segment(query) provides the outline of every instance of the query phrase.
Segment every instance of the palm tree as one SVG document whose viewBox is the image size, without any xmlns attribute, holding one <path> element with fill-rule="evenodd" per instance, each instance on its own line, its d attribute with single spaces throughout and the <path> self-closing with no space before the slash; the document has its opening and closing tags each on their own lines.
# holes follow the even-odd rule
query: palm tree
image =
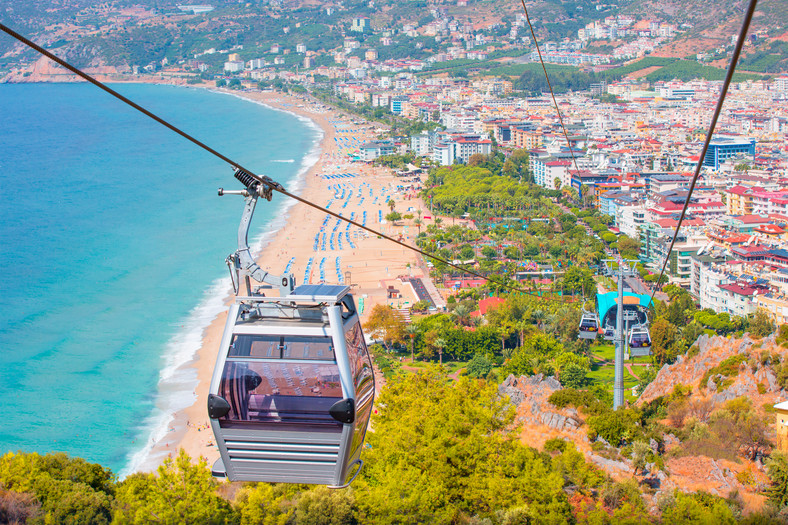
<svg viewBox="0 0 788 525">
<path fill-rule="evenodd" d="M 419 332 L 418 327 L 414 324 L 409 324 L 405 327 L 405 331 L 410 338 L 411 342 L 411 363 L 413 363 L 415 358 L 414 356 L 415 348 L 415 339 Z"/>
<path fill-rule="evenodd" d="M 539 329 L 542 330 L 542 324 L 546 316 L 545 310 L 537 309 L 531 312 L 531 318 L 536 322 Z"/>
<path fill-rule="evenodd" d="M 418 230 L 418 234 L 420 235 L 420 227 L 422 224 L 422 220 L 419 218 L 417 218 L 413 220 L 413 224 L 417 226 Z"/>
<path fill-rule="evenodd" d="M 439 364 L 442 365 L 442 358 L 443 350 L 445 349 L 446 345 L 446 341 L 442 338 L 439 337 L 434 340 L 433 344 L 434 346 L 437 350 L 439 354 Z"/>
<path fill-rule="evenodd" d="M 387 203 L 389 207 L 391 212 L 393 212 L 396 204 L 394 200 L 390 198 Z"/>
<path fill-rule="evenodd" d="M 457 323 L 461 326 L 470 326 L 470 320 L 471 308 L 464 304 L 460 304 L 452 311 L 452 316 Z"/>
</svg>

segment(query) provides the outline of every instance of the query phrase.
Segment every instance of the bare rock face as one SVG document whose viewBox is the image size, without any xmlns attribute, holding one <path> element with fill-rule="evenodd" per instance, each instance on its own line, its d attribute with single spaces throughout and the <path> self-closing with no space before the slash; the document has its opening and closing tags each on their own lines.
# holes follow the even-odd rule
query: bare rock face
<svg viewBox="0 0 788 525">
<path fill-rule="evenodd" d="M 639 405 L 651 401 L 661 396 L 669 395 L 678 384 L 690 387 L 695 395 L 711 397 L 716 405 L 743 396 L 750 398 L 756 406 L 779 401 L 781 394 L 780 386 L 770 365 L 763 365 L 760 358 L 761 352 L 786 354 L 786 351 L 774 343 L 774 338 L 765 338 L 755 342 L 746 334 L 740 340 L 721 336 L 709 336 L 704 334 L 698 338 L 695 344 L 698 348 L 698 353 L 692 357 L 679 360 L 672 364 L 663 366 L 658 372 L 656 378 L 646 387 L 638 401 Z M 724 360 L 737 355 L 751 356 L 755 359 L 748 365 L 746 360 L 734 372 L 726 375 L 714 374 L 703 380 L 709 370 L 719 365 Z"/>
<path fill-rule="evenodd" d="M 595 464 L 608 472 L 615 471 L 622 473 L 631 473 L 633 469 L 631 463 L 627 461 L 621 461 L 609 459 L 603 457 L 592 453 L 589 459 Z"/>
<path fill-rule="evenodd" d="M 499 395 L 504 396 L 508 396 L 510 401 L 513 405 L 518 406 L 524 401 L 525 397 L 522 391 L 518 387 L 518 379 L 511 373 L 498 388 Z"/>
<path fill-rule="evenodd" d="M 511 403 L 518 407 L 519 421 L 528 424 L 541 424 L 555 430 L 576 430 L 583 422 L 574 408 L 558 409 L 549 403 L 548 399 L 553 392 L 562 389 L 561 383 L 552 376 L 545 377 L 542 373 L 530 377 L 522 376 L 517 378 L 511 374 L 499 387 L 499 394 L 508 396 Z"/>
</svg>

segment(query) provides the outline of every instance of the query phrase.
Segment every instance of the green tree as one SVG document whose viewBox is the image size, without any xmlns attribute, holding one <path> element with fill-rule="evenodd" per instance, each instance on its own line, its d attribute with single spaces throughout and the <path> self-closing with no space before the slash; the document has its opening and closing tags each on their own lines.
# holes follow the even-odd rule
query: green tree
<svg viewBox="0 0 788 525">
<path fill-rule="evenodd" d="M 674 360 L 678 353 L 676 345 L 678 333 L 677 327 L 664 318 L 659 318 L 650 326 L 650 333 L 652 341 L 651 351 L 653 356 L 654 362 L 661 366 Z"/>
<path fill-rule="evenodd" d="M 385 217 L 386 221 L 394 223 L 402 219 L 402 215 L 399 212 L 393 211 L 392 212 L 388 214 L 387 213 Z"/>
<path fill-rule="evenodd" d="M 377 339 L 382 340 L 387 350 L 390 352 L 395 344 L 402 344 L 405 340 L 405 323 L 401 315 L 388 305 L 382 304 L 377 304 L 373 308 L 367 321 L 364 326 L 364 330 L 371 336 Z"/>
<path fill-rule="evenodd" d="M 50 454 L 42 456 L 36 453 L 8 453 L 0 458 L 0 487 L 19 493 L 31 494 L 41 506 L 40 511 L 44 523 L 73 524 L 90 523 L 101 524 L 110 522 L 111 516 L 114 477 L 110 471 L 96 464 L 91 464 L 80 458 L 71 458 L 62 453 Z M 31 502 L 31 508 L 36 506 Z"/>
<path fill-rule="evenodd" d="M 551 359 L 559 354 L 563 351 L 563 346 L 553 337 L 543 333 L 537 333 L 525 339 L 525 344 L 514 350 L 510 358 L 503 368 L 504 375 L 513 374 L 516 376 L 525 375 L 531 375 L 535 373 L 532 358 L 537 357 Z"/>
<path fill-rule="evenodd" d="M 416 339 L 420 332 L 418 326 L 414 324 L 407 324 L 405 328 L 405 332 L 410 340 L 411 350 L 411 363 L 413 363 L 415 359 L 415 347 Z"/>
<path fill-rule="evenodd" d="M 640 248 L 640 242 L 636 239 L 634 239 L 626 235 L 622 235 L 622 236 L 618 238 L 618 247 L 620 254 L 626 258 L 637 258 L 639 254 Z"/>
<path fill-rule="evenodd" d="M 475 258 L 475 252 L 472 246 L 468 245 L 465 245 L 461 248 L 459 256 L 464 260 L 470 260 Z"/>
<path fill-rule="evenodd" d="M 652 452 L 649 444 L 642 441 L 637 441 L 632 444 L 632 450 L 631 455 L 634 474 L 637 474 L 638 470 L 644 471 L 646 466 L 648 455 Z"/>
<path fill-rule="evenodd" d="M 372 423 L 375 432 L 368 434 L 369 449 L 364 452 L 365 467 L 354 486 L 360 522 L 381 524 L 406 523 L 439 523 L 462 522 L 472 515 L 492 519 L 495 513 L 526 506 L 544 523 L 560 523 L 571 519 L 562 476 L 546 464 L 539 453 L 521 445 L 515 434 L 505 431 L 513 421 L 514 411 L 498 394 L 497 385 L 461 377 L 454 382 L 434 366 L 426 370 L 393 378 L 382 393 Z"/>
<path fill-rule="evenodd" d="M 705 492 L 687 493 L 676 491 L 674 495 L 674 503 L 663 510 L 662 522 L 679 525 L 700 524 L 717 525 L 734 524 L 736 521 L 732 511 L 728 504 L 724 499 Z"/>
<path fill-rule="evenodd" d="M 295 485 L 259 483 L 247 485 L 240 489 L 234 499 L 234 507 L 240 516 L 240 525 L 286 525 L 292 520 L 295 510 L 291 502 L 298 493 L 299 487 Z"/>
<path fill-rule="evenodd" d="M 585 268 L 580 268 L 576 266 L 573 266 L 566 271 L 563 279 L 564 287 L 567 291 L 574 293 L 581 293 L 586 296 L 591 297 L 596 288 L 596 284 L 594 280 L 593 275 L 589 269 Z"/>
<path fill-rule="evenodd" d="M 765 337 L 773 333 L 777 329 L 768 311 L 762 308 L 758 308 L 748 319 L 748 327 L 750 334 L 757 338 Z"/>
<path fill-rule="evenodd" d="M 587 366 L 583 366 L 578 363 L 569 363 L 562 371 L 560 375 L 560 381 L 563 386 L 573 388 L 582 388 L 588 384 L 588 374 L 590 370 Z"/>
<path fill-rule="evenodd" d="M 482 354 L 476 354 L 468 364 L 467 369 L 467 375 L 476 378 L 485 378 L 492 371 L 493 363 L 488 357 Z"/>
<path fill-rule="evenodd" d="M 113 522 L 117 525 L 159 523 L 187 523 L 222 524 L 234 519 L 234 513 L 228 502 L 216 493 L 217 483 L 212 477 L 205 459 L 201 458 L 195 465 L 182 448 L 176 458 L 168 457 L 158 469 L 156 474 L 148 473 L 134 473 L 117 486 L 116 505 Z"/>
<path fill-rule="evenodd" d="M 595 439 L 600 436 L 613 446 L 617 446 L 624 440 L 632 439 L 637 432 L 637 425 L 639 418 L 636 412 L 632 409 L 624 409 L 620 408 L 617 410 L 608 410 L 600 414 L 588 418 L 589 434 L 589 439 Z"/>
<path fill-rule="evenodd" d="M 771 485 L 767 493 L 770 501 L 776 506 L 781 509 L 788 505 L 788 454 L 776 451 L 771 454 L 769 459 L 766 463 L 767 471 L 770 479 Z"/>
<path fill-rule="evenodd" d="M 508 177 L 515 178 L 518 174 L 518 169 L 517 165 L 510 160 L 507 160 L 504 164 L 502 168 L 501 174 Z"/>
<path fill-rule="evenodd" d="M 353 525 L 357 522 L 355 516 L 356 510 L 354 493 L 352 489 L 342 490 L 332 490 L 321 486 L 301 493 L 296 506 L 295 525 Z"/>
</svg>

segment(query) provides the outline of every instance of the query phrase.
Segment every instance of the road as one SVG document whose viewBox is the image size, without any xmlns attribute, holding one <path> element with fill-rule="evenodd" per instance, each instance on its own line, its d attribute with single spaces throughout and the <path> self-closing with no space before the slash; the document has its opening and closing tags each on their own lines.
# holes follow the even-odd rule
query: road
<svg viewBox="0 0 788 525">
<path fill-rule="evenodd" d="M 638 278 L 634 277 L 625 277 L 625 284 L 631 288 L 634 293 L 639 294 L 647 295 L 651 295 L 652 291 Z"/>
</svg>

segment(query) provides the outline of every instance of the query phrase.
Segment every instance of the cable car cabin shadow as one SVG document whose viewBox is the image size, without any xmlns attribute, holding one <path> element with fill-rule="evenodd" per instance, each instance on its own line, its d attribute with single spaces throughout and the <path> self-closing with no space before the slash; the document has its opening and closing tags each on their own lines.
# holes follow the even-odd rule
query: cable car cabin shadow
<svg viewBox="0 0 788 525">
<path fill-rule="evenodd" d="M 374 392 L 374 380 L 369 356 L 353 301 L 347 286 L 301 285 L 284 298 L 239 297 L 230 309 L 209 394 L 209 415 L 221 456 L 213 468 L 214 474 L 235 481 L 258 481 L 321 484 L 339 487 L 348 485 L 361 469 L 360 451 L 370 416 Z"/>
</svg>

